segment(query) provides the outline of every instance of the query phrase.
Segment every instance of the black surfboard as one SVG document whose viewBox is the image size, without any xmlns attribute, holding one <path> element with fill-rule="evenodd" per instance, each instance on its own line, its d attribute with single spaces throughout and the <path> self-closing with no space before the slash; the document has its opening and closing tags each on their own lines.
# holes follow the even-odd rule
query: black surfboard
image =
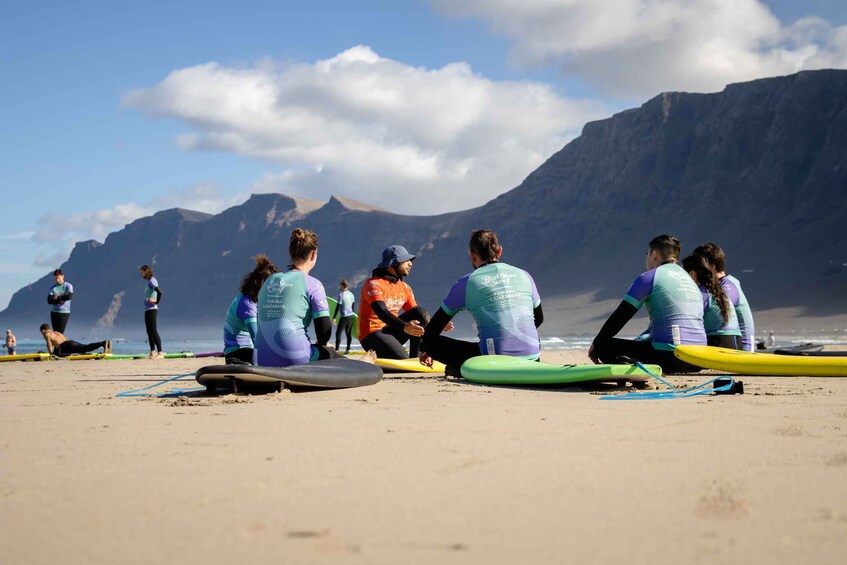
<svg viewBox="0 0 847 565">
<path fill-rule="evenodd" d="M 361 361 L 346 359 L 331 359 L 282 368 L 235 364 L 225 365 L 213 365 L 200 368 L 195 373 L 196 381 L 211 391 L 222 390 L 237 391 L 252 388 L 274 388 L 280 390 L 284 388 L 299 389 L 333 389 L 359 387 L 375 384 L 382 379 L 383 373 L 379 366 Z"/>
<path fill-rule="evenodd" d="M 790 349 L 776 349 L 773 354 L 780 355 L 806 356 L 815 357 L 847 357 L 847 351 L 831 351 L 809 350 L 799 350 L 788 348 Z"/>
</svg>

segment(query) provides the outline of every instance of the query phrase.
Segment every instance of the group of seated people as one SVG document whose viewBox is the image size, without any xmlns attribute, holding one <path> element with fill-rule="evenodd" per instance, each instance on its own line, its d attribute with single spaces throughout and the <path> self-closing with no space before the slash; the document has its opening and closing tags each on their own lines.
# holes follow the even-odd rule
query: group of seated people
<svg viewBox="0 0 847 565">
<path fill-rule="evenodd" d="M 433 317 L 416 302 L 411 288 L 405 281 L 416 257 L 399 244 L 385 248 L 381 261 L 362 286 L 358 318 L 358 338 L 366 353 L 361 360 L 372 362 L 377 358 L 400 359 L 415 357 L 429 367 L 435 360 L 445 364 L 448 375 L 459 376 L 462 363 L 473 356 L 497 354 L 538 360 L 541 352 L 538 328 L 543 322 L 541 300 L 533 278 L 526 271 L 502 262 L 503 248 L 492 230 L 473 230 L 469 243 L 469 259 L 473 270 L 454 283 Z M 660 235 L 649 242 L 645 271 L 635 279 L 620 305 L 602 326 L 587 354 L 596 363 L 642 362 L 660 365 L 666 373 L 699 371 L 698 367 L 682 362 L 673 355 L 674 346 L 683 344 L 710 345 L 749 350 L 754 348 L 754 329 L 750 307 L 737 279 L 725 273 L 725 256 L 720 247 L 710 242 L 700 246 L 680 263 L 680 243 L 674 236 Z M 318 240 L 315 232 L 298 228 L 292 232 L 289 246 L 290 266 L 282 272 L 264 255 L 256 256 L 256 267 L 243 279 L 240 290 L 227 311 L 224 332 L 226 362 L 282 367 L 339 357 L 340 333 L 345 329 L 350 349 L 350 326 L 354 317 L 355 301 L 344 280 L 332 315 L 323 283 L 309 274 L 318 259 Z M 461 310 L 469 310 L 477 325 L 479 341 L 463 341 L 442 335 L 453 330 L 452 318 Z M 651 320 L 646 331 L 632 341 L 615 337 L 644 304 Z M 335 348 L 329 346 L 335 315 L 341 313 Z M 314 324 L 316 343 L 309 341 L 308 328 Z"/>
</svg>

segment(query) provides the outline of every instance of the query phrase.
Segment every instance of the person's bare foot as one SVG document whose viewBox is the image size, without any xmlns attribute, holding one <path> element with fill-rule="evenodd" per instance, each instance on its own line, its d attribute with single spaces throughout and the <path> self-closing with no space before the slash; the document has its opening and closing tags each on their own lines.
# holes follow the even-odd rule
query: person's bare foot
<svg viewBox="0 0 847 565">
<path fill-rule="evenodd" d="M 377 359 L 377 355 L 374 350 L 369 350 L 361 356 L 360 360 L 369 363 L 374 364 Z"/>
<path fill-rule="evenodd" d="M 149 355 L 145 357 L 148 359 L 156 359 L 157 357 L 155 352 L 151 351 Z"/>
<path fill-rule="evenodd" d="M 163 351 L 159 351 L 156 357 L 158 359 L 165 359 L 165 354 Z"/>
<path fill-rule="evenodd" d="M 112 344 L 111 340 L 107 340 L 104 347 L 104 353 L 107 354 L 111 354 L 112 352 Z"/>
</svg>

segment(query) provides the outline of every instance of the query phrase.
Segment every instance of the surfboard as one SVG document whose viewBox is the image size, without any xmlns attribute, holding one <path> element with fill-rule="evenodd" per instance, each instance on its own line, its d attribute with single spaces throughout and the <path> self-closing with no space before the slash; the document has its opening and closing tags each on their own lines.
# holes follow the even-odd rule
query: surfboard
<svg viewBox="0 0 847 565">
<path fill-rule="evenodd" d="M 206 352 L 194 353 L 194 358 L 217 357 L 224 357 L 225 355 L 223 351 L 216 351 L 212 352 Z"/>
<path fill-rule="evenodd" d="M 419 358 L 399 359 L 384 359 L 378 358 L 375 363 L 386 372 L 406 372 L 413 373 L 444 374 L 446 369 L 445 365 L 439 362 L 434 362 L 432 367 L 428 367 L 420 363 Z"/>
<path fill-rule="evenodd" d="M 847 376 L 847 357 L 764 354 L 709 346 L 681 345 L 674 349 L 675 356 L 684 361 L 703 368 L 748 375 L 777 376 Z"/>
<path fill-rule="evenodd" d="M 107 355 L 103 353 L 99 353 L 97 354 L 72 354 L 67 356 L 61 357 L 57 357 L 57 359 L 62 360 L 69 360 L 73 361 L 84 360 L 88 360 L 103 359 L 107 357 Z"/>
<path fill-rule="evenodd" d="M 847 351 L 832 351 L 810 350 L 779 349 L 778 349 L 773 352 L 776 355 L 781 355 L 813 357 L 843 357 L 847 358 Z"/>
<path fill-rule="evenodd" d="M 470 358 L 461 366 L 462 377 L 469 381 L 482 384 L 509 385 L 541 385 L 590 383 L 594 382 L 643 383 L 652 377 L 634 365 L 615 364 L 595 365 L 556 365 L 520 358 L 501 355 L 487 355 Z M 660 377 L 663 371 L 659 365 L 644 365 L 647 369 Z"/>
<path fill-rule="evenodd" d="M 352 336 L 358 340 L 358 314 L 354 312 L 352 316 L 353 318 L 353 324 L 351 330 Z M 328 302 L 331 316 L 334 311 L 338 303 L 334 298 L 326 297 Z M 340 318 L 340 310 L 339 312 L 339 316 L 336 320 Z M 337 326 L 336 329 L 337 332 Z"/>
<path fill-rule="evenodd" d="M 0 362 L 19 361 L 40 361 L 49 359 L 50 355 L 46 353 L 31 353 L 33 354 L 28 354 L 10 355 L 0 356 Z"/>
<path fill-rule="evenodd" d="M 331 359 L 282 368 L 232 364 L 233 365 L 215 365 L 203 367 L 195 372 L 196 381 L 211 391 L 220 389 L 236 391 L 252 386 L 277 386 L 280 390 L 285 387 L 317 389 L 333 389 L 359 387 L 375 384 L 382 379 L 383 373 L 381 369 L 373 364 L 349 359 Z"/>
</svg>

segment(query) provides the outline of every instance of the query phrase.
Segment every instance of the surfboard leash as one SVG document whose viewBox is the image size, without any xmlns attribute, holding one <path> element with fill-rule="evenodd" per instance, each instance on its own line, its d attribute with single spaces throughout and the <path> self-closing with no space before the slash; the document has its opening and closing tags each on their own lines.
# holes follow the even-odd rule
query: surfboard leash
<svg viewBox="0 0 847 565">
<path fill-rule="evenodd" d="M 730 375 L 717 377 L 699 385 L 686 389 L 679 389 L 669 382 L 655 374 L 637 360 L 630 360 L 637 367 L 652 377 L 669 387 L 672 390 L 666 391 L 636 391 L 621 395 L 600 396 L 600 400 L 651 400 L 684 398 L 709 394 L 729 393 L 735 387 L 735 381 Z M 729 382 L 718 387 L 709 388 L 718 380 L 724 381 L 728 379 Z"/>
<path fill-rule="evenodd" d="M 117 393 L 115 397 L 174 397 L 183 396 L 194 392 L 205 391 L 205 387 L 172 388 L 170 392 L 160 393 L 146 393 L 145 391 L 173 382 L 178 381 L 186 377 L 194 377 L 196 373 L 183 374 L 140 388 Z"/>
</svg>

